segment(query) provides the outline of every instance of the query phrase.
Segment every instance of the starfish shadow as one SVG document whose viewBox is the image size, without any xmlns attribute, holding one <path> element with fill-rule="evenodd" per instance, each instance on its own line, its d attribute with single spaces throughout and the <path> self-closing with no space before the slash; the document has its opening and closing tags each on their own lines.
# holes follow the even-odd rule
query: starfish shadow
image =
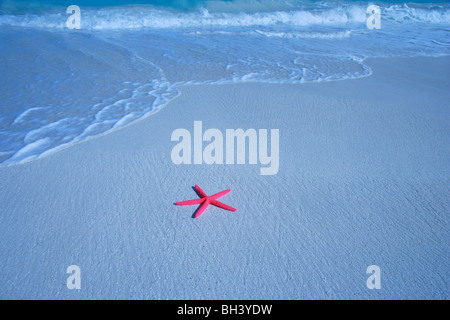
<svg viewBox="0 0 450 320">
<path fill-rule="evenodd" d="M 197 209 L 196 209 L 191 217 L 191 218 L 195 219 L 195 216 L 198 210 L 200 209 L 201 205 L 201 203 Z M 192 188 L 196 194 L 200 197 L 202 197 L 198 192 L 195 187 L 196 186 L 192 186 Z"/>
<path fill-rule="evenodd" d="M 196 212 L 200 209 L 201 205 L 200 203 L 200 205 L 194 212 L 191 217 L 192 218 L 194 219 L 195 217 Z M 196 194 L 200 197 L 202 196 L 197 192 L 197 190 L 195 188 L 195 186 L 192 187 L 192 188 Z M 173 204 L 174 205 L 176 205 L 175 201 Z"/>
<path fill-rule="evenodd" d="M 198 192 L 195 187 L 194 185 L 192 188 L 196 194 L 200 197 L 202 197 Z"/>
<path fill-rule="evenodd" d="M 201 205 L 195 210 L 195 211 L 191 217 L 191 218 L 195 219 L 196 217 L 195 216 L 198 210 L 200 209 Z"/>
</svg>

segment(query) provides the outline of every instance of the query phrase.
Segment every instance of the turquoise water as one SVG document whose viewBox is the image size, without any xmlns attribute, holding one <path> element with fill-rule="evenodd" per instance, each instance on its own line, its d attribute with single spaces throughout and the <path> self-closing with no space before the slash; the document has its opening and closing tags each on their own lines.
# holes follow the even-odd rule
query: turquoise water
<svg viewBox="0 0 450 320">
<path fill-rule="evenodd" d="M 282 83 L 298 83 L 343 80 L 371 76 L 371 69 L 363 63 L 367 57 L 404 56 L 437 56 L 450 54 L 450 4 L 425 2 L 412 4 L 380 2 L 382 30 L 369 30 L 366 25 L 368 2 L 352 1 L 147 1 L 130 6 L 127 1 L 35 1 L 6 0 L 0 3 L 0 164 L 12 164 L 33 159 L 95 136 L 117 129 L 153 113 L 179 94 L 179 86 L 192 83 L 215 84 L 249 82 Z M 69 15 L 64 11 L 69 4 L 78 4 L 81 8 L 81 30 L 68 30 L 65 24 Z"/>
<path fill-rule="evenodd" d="M 150 1 L 140 0 L 121 0 L 109 1 L 105 0 L 99 1 L 79 0 L 75 1 L 69 0 L 50 0 L 42 1 L 12 0 L 2 0 L 0 3 L 0 9 L 5 13 L 31 13 L 33 10 L 40 11 L 54 7 L 67 7 L 74 4 L 83 7 L 108 7 L 134 5 L 149 5 L 158 8 L 170 9 L 180 11 L 191 11 L 200 8 L 206 8 L 209 10 L 226 10 L 229 12 L 254 12 L 270 10 L 280 10 L 292 8 L 300 8 L 306 5 L 313 5 L 316 3 L 322 4 L 328 1 L 306 0 L 210 0 L 154 0 Z M 374 3 L 379 5 L 394 4 L 432 4 L 447 3 L 450 1 L 426 1 L 422 0 L 408 1 L 401 1 L 397 0 L 393 1 L 350 1 L 348 0 L 344 3 L 365 4 Z"/>
</svg>

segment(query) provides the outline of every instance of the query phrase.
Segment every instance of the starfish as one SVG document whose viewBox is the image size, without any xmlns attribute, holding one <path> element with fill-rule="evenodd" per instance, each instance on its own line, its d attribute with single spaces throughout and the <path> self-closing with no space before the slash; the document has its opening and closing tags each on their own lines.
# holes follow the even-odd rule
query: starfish
<svg viewBox="0 0 450 320">
<path fill-rule="evenodd" d="M 217 199 L 230 192 L 232 190 L 228 189 L 220 192 L 213 195 L 209 196 L 197 185 L 195 185 L 195 189 L 201 198 L 197 199 L 190 200 L 174 203 L 177 205 L 187 205 L 202 204 L 195 213 L 194 218 L 199 217 L 205 210 L 209 204 L 231 211 L 235 211 L 238 210 L 221 202 L 215 199 Z"/>
</svg>

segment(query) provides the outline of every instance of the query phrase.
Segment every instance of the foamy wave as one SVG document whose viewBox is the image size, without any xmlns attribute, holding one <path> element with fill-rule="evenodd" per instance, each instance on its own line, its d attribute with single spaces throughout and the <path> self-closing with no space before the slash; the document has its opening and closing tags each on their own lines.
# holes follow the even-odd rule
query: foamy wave
<svg viewBox="0 0 450 320">
<path fill-rule="evenodd" d="M 411 21 L 428 23 L 445 24 L 450 24 L 450 10 L 448 5 L 444 6 L 445 5 L 436 6 L 429 8 L 414 8 L 405 4 L 401 6 L 397 5 L 384 8 L 382 12 L 383 17 L 394 20 L 398 22 L 402 22 Z"/>
<path fill-rule="evenodd" d="M 0 51 L 6 58 L 2 71 L 5 88 L 0 117 L 0 165 L 16 163 L 38 158 L 74 144 L 106 133 L 134 122 L 154 112 L 178 95 L 177 87 L 186 84 L 252 82 L 277 83 L 298 83 L 354 79 L 371 75 L 371 70 L 363 63 L 366 57 L 405 56 L 436 56 L 450 53 L 449 33 L 450 5 L 393 5 L 382 8 L 382 30 L 372 31 L 366 28 L 366 5 L 341 2 L 311 2 L 289 9 L 278 8 L 271 11 L 229 11 L 212 8 L 186 12 L 164 10 L 148 6 L 123 7 L 96 9 L 82 8 L 82 32 L 63 32 L 68 16 L 64 10 L 32 14 L 0 15 Z M 108 30 L 130 30 L 134 32 L 108 32 Z M 233 1 L 234 9 L 244 2 Z"/>
<path fill-rule="evenodd" d="M 119 100 L 110 104 L 92 106 L 94 110 L 96 108 L 102 108 L 94 116 L 91 123 L 86 123 L 85 119 L 80 115 L 73 117 L 69 116 L 48 124 L 29 131 L 23 138 L 23 144 L 21 148 L 15 152 L 4 153 L 3 156 L 9 156 L 2 164 L 21 163 L 40 157 L 87 139 L 118 129 L 145 117 L 155 112 L 179 94 L 177 90 L 173 88 L 167 83 L 161 83 L 155 80 L 148 84 L 137 87 L 130 98 Z M 17 117 L 12 125 L 22 122 L 26 122 L 31 113 L 41 111 L 45 108 L 30 108 Z M 44 111 L 39 114 L 34 114 L 35 117 L 46 117 L 48 116 Z M 83 126 L 88 126 L 83 130 Z"/>
<path fill-rule="evenodd" d="M 147 8 L 129 8 L 125 10 L 121 7 L 97 10 L 87 10 L 82 12 L 82 28 L 95 30 L 114 29 L 164 28 L 185 28 L 262 26 L 279 25 L 300 26 L 357 22 L 363 22 L 365 17 L 363 8 L 355 8 L 349 11 L 341 10 L 329 10 L 317 13 L 307 11 L 275 12 L 246 14 L 248 13 L 210 13 L 205 9 L 192 13 L 175 14 L 171 12 Z M 63 14 L 49 14 L 44 16 L 29 15 L 19 16 L 6 15 L 0 16 L 0 25 L 40 28 L 65 28 L 65 22 L 68 16 Z"/>
<path fill-rule="evenodd" d="M 344 5 L 333 8 L 323 8 L 316 10 L 300 10 L 250 13 L 238 13 L 210 12 L 204 8 L 196 12 L 179 13 L 157 9 L 146 6 L 97 9 L 82 9 L 82 28 L 93 30 L 128 29 L 153 28 L 191 28 L 214 27 L 286 26 L 332 25 L 354 23 L 365 23 L 367 17 L 365 11 L 367 7 L 355 5 Z M 401 22 L 412 21 L 434 23 L 450 23 L 450 6 L 438 6 L 430 8 L 413 8 L 402 4 L 382 8 L 383 19 Z M 0 25 L 39 28 L 64 28 L 68 15 L 64 12 L 41 15 L 0 15 Z"/>
<path fill-rule="evenodd" d="M 259 30 L 254 31 L 267 37 L 288 38 L 306 39 L 310 38 L 325 39 L 337 39 L 350 37 L 352 33 L 351 31 L 333 32 L 267 32 Z"/>
</svg>

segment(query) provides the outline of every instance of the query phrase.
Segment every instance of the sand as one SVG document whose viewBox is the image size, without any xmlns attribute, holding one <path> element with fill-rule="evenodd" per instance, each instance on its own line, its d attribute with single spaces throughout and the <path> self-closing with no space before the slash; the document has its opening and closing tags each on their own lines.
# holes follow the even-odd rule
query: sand
<svg viewBox="0 0 450 320">
<path fill-rule="evenodd" d="M 449 145 L 450 57 L 434 58 L 382 58 L 365 61 L 373 69 L 373 75 L 361 79 L 296 85 L 247 83 L 224 85 L 194 85 L 178 87 L 182 94 L 157 113 L 130 126 L 27 163 L 0 168 L 0 278 L 2 299 L 376 299 L 449 299 L 449 258 Z M 170 139 L 174 129 L 183 128 L 193 132 L 194 120 L 202 120 L 204 129 L 280 129 L 280 168 L 276 175 L 260 176 L 260 165 L 174 165 L 169 154 L 176 143 Z M 210 206 L 199 219 L 191 218 L 197 206 L 175 206 L 174 202 L 196 198 L 195 183 L 211 194 L 230 188 L 231 192 L 220 200 L 238 210 L 231 212 Z M 66 285 L 68 265 L 79 265 L 81 272 L 81 290 L 69 290 Z M 381 290 L 368 290 L 366 268 L 377 264 L 381 270 Z"/>
</svg>

